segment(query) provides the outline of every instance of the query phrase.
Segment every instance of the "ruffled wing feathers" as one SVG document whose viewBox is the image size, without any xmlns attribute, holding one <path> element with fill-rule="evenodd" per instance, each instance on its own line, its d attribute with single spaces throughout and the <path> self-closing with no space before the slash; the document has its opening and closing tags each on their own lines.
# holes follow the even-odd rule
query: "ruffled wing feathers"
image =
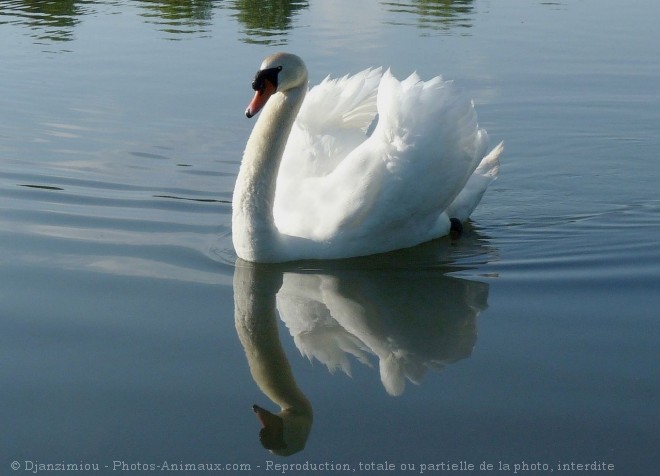
<svg viewBox="0 0 660 476">
<path fill-rule="evenodd" d="M 423 82 L 416 73 L 399 82 L 388 69 L 383 74 L 379 68 L 336 79 L 327 79 L 309 91 L 294 125 L 284 154 L 278 179 L 274 211 L 276 223 L 282 233 L 324 242 L 333 247 L 349 247 L 352 254 L 366 254 L 414 245 L 446 233 L 450 225 L 445 210 L 456 200 L 484 156 L 487 145 L 487 133 L 479 128 L 472 101 L 458 90 L 451 81 L 445 81 L 439 76 Z M 490 160 L 481 164 L 491 176 L 498 173 Z M 467 189 L 460 203 L 469 202 L 472 196 Z M 461 212 L 472 207 L 461 206 Z"/>
<path fill-rule="evenodd" d="M 376 98 L 378 85 L 382 74 L 382 68 L 370 68 L 351 76 L 332 79 L 328 76 L 318 85 L 310 89 L 296 119 L 296 123 L 300 128 L 308 130 L 311 135 L 324 135 L 333 130 L 340 129 L 358 129 L 365 132 L 376 112 Z"/>
</svg>

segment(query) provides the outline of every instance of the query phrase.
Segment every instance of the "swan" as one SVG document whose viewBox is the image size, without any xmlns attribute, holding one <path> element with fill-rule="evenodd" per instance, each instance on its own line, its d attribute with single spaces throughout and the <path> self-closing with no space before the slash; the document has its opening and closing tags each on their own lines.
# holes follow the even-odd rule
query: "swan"
<svg viewBox="0 0 660 476">
<path fill-rule="evenodd" d="M 414 246 L 448 234 L 453 226 L 467 219 L 498 172 L 502 143 L 486 155 L 488 138 L 485 130 L 479 127 L 472 101 L 440 76 L 423 82 L 415 72 L 402 82 L 380 68 L 370 68 L 354 75 L 335 79 L 327 78 L 308 92 L 308 73 L 302 58 L 288 53 L 275 53 L 263 61 L 252 83 L 255 93 L 245 112 L 248 119 L 262 111 L 246 144 L 234 190 L 232 205 L 232 241 L 238 257 L 250 262 L 282 262 L 306 259 L 337 259 L 375 254 Z"/>
</svg>

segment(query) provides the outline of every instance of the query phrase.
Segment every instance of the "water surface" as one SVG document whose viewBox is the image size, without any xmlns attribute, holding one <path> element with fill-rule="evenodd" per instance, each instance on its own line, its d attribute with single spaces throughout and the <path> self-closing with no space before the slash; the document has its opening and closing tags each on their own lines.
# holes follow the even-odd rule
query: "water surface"
<svg viewBox="0 0 660 476">
<path fill-rule="evenodd" d="M 605 462 L 622 475 L 650 475 L 657 469 L 658 407 L 657 348 L 660 271 L 659 128 L 660 72 L 655 21 L 660 11 L 654 2 L 437 1 L 293 2 L 196 1 L 5 1 L 0 12 L 0 85 L 0 333 L 3 431 L 0 437 L 0 464 L 6 468 L 16 461 L 21 474 L 41 463 L 98 464 L 100 474 L 113 474 L 113 468 L 143 474 L 137 464 L 242 464 L 261 475 L 269 463 L 334 464 L 313 473 L 337 472 L 344 463 L 360 474 L 373 462 L 420 471 L 422 464 L 459 463 L 492 465 L 505 474 L 535 463 L 536 475 L 569 464 Z M 506 141 L 500 176 L 486 194 L 464 236 L 456 242 L 446 239 L 390 255 L 339 262 L 253 267 L 237 261 L 231 246 L 230 201 L 242 150 L 253 123 L 243 117 L 253 75 L 264 56 L 282 48 L 305 57 L 313 83 L 376 65 L 388 66 L 400 78 L 415 70 L 425 79 L 441 73 L 468 91 L 493 142 Z M 304 449 L 289 457 L 273 455 L 260 445 L 252 403 L 274 411 L 273 384 L 293 400 L 303 394 L 314 414 Z M 247 321 L 266 329 L 264 339 L 247 340 L 241 332 Z M 235 311 L 235 302 L 252 302 L 260 312 Z"/>
</svg>

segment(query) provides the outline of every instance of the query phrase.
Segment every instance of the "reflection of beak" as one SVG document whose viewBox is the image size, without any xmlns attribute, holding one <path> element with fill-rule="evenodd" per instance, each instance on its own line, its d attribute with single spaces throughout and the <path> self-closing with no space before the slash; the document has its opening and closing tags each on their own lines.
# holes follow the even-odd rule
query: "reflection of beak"
<svg viewBox="0 0 660 476">
<path fill-rule="evenodd" d="M 273 450 L 279 450 L 287 448 L 284 439 L 284 430 L 283 419 L 279 416 L 255 404 L 253 405 L 253 409 L 262 426 L 259 436 L 261 443 L 266 449 Z"/>
<path fill-rule="evenodd" d="M 261 110 L 268 100 L 272 94 L 274 94 L 276 90 L 276 86 L 269 81 L 264 79 L 264 88 L 256 91 L 254 96 L 252 100 L 248 106 L 245 113 L 246 117 L 250 118 L 257 114 Z"/>
</svg>

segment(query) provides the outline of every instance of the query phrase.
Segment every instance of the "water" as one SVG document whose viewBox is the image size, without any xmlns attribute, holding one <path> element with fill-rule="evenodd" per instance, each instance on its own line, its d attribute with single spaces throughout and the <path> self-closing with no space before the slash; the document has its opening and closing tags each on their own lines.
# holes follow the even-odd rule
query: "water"
<svg viewBox="0 0 660 476">
<path fill-rule="evenodd" d="M 0 333 L 3 431 L 0 440 L 0 463 L 5 469 L 16 460 L 19 473 L 39 470 L 38 463 L 91 465 L 88 474 L 143 473 L 177 464 L 245 464 L 256 474 L 277 470 L 268 464 L 329 463 L 315 471 L 294 468 L 290 474 L 339 472 L 343 463 L 363 474 L 374 463 L 419 470 L 449 473 L 439 463 L 475 464 L 466 474 L 485 473 L 488 463 L 499 473 L 543 474 L 561 464 L 612 463 L 615 474 L 639 475 L 657 472 L 658 406 L 657 348 L 660 270 L 659 130 L 660 66 L 655 2 L 616 3 L 611 1 L 298 2 L 118 1 L 3 2 L 0 11 L 0 112 Z M 425 78 L 441 73 L 470 92 L 493 141 L 507 142 L 499 179 L 489 189 L 464 237 L 455 244 L 446 239 L 392 255 L 331 264 L 307 263 L 282 266 L 236 266 L 230 238 L 230 201 L 241 152 L 253 123 L 244 118 L 252 76 L 265 55 L 282 48 L 304 56 L 314 84 L 328 74 L 343 75 L 374 65 L 387 65 L 400 77 L 416 69 Z M 296 386 L 313 407 L 313 421 L 305 449 L 287 458 L 271 454 L 260 445 L 252 403 L 276 411 L 267 377 L 253 377 L 248 364 L 271 366 L 271 375 L 291 396 Z M 241 335 L 244 319 L 260 321 L 267 334 L 253 342 Z M 259 312 L 235 317 L 234 300 L 258 305 Z"/>
</svg>

